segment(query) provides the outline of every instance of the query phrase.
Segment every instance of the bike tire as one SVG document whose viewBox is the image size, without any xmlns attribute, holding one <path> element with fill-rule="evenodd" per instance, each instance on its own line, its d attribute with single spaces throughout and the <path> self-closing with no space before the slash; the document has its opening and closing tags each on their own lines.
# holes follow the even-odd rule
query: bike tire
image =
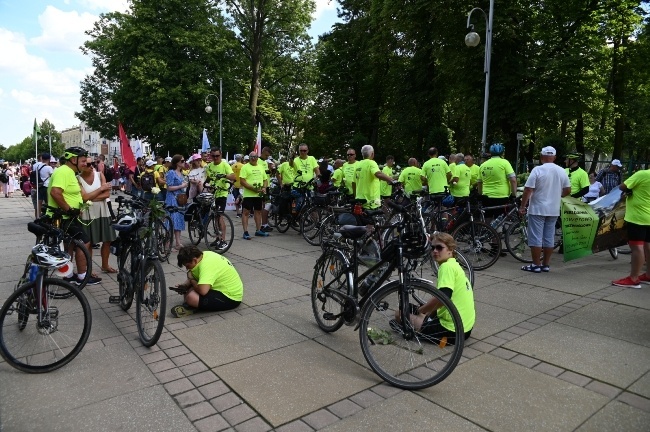
<svg viewBox="0 0 650 432">
<path fill-rule="evenodd" d="M 608 248 L 609 252 L 613 259 L 616 260 L 618 259 L 618 255 L 619 253 L 618 248 Z"/>
<path fill-rule="evenodd" d="M 359 329 L 359 338 L 363 355 L 373 371 L 385 381 L 398 388 L 409 390 L 423 389 L 439 383 L 451 374 L 461 358 L 464 345 L 463 324 L 456 308 L 449 298 L 428 281 L 416 279 L 406 279 L 404 292 L 409 295 L 405 299 L 397 281 L 386 284 L 373 293 L 362 308 Z M 449 311 L 455 330 L 445 334 L 427 335 L 416 332 L 410 325 L 410 320 L 405 320 L 406 324 L 396 321 L 396 311 L 400 311 L 400 316 L 410 314 L 410 304 L 420 305 L 434 297 Z"/>
<path fill-rule="evenodd" d="M 275 214 L 275 227 L 279 233 L 285 233 L 289 230 L 291 216 L 289 215 L 285 215 Z"/>
<path fill-rule="evenodd" d="M 204 234 L 205 244 L 207 249 L 217 253 L 222 254 L 229 250 L 234 240 L 234 226 L 232 221 L 229 216 L 224 213 L 220 213 L 216 214 L 211 214 L 204 226 Z M 226 236 L 220 245 L 212 244 L 218 239 L 222 237 L 222 234 L 219 222 L 222 218 L 226 226 Z"/>
<path fill-rule="evenodd" d="M 143 345 L 147 347 L 153 346 L 158 340 L 162 332 L 164 326 L 166 305 L 166 288 L 164 272 L 161 263 L 155 259 L 146 259 L 142 269 L 141 280 L 136 292 L 136 322 L 140 339 Z"/>
<path fill-rule="evenodd" d="M 83 279 L 75 283 L 76 287 L 80 290 L 84 288 L 92 274 L 92 259 L 90 253 L 83 242 L 78 239 L 72 239 L 68 245 L 67 250 L 71 257 L 71 261 L 65 265 L 71 265 L 73 269 L 73 275 L 78 275 L 78 272 L 76 268 L 76 251 L 79 250 L 83 255 L 87 265 L 85 276 Z M 52 268 L 47 277 L 59 279 L 63 279 L 57 275 L 57 270 Z M 67 292 L 56 295 L 65 295 L 72 296 L 71 292 Z M 65 248 L 61 250 L 66 250 Z"/>
<path fill-rule="evenodd" d="M 458 226 L 452 235 L 458 244 L 457 248 L 471 263 L 475 270 L 483 270 L 488 268 L 494 264 L 499 258 L 501 251 L 501 240 L 499 234 L 489 225 L 483 222 L 469 221 Z"/>
<path fill-rule="evenodd" d="M 131 308 L 134 296 L 134 291 L 132 275 L 132 248 L 128 246 L 122 250 L 118 260 L 118 272 L 117 277 L 120 300 L 119 305 L 122 310 L 126 311 Z"/>
<path fill-rule="evenodd" d="M 344 298 L 341 294 L 345 295 L 349 294 L 348 271 L 348 262 L 345 256 L 342 252 L 335 250 L 330 250 L 321 256 L 318 260 L 314 268 L 311 290 L 311 303 L 314 316 L 319 327 L 327 333 L 336 331 L 343 325 L 344 321 L 343 311 L 344 309 Z M 327 317 L 326 313 L 334 316 L 340 315 L 334 319 Z"/>
<path fill-rule="evenodd" d="M 509 227 L 505 233 L 505 242 L 508 252 L 516 259 L 525 263 L 532 263 L 532 253 L 528 244 L 527 227 L 519 222 L 515 222 Z"/>
<path fill-rule="evenodd" d="M 203 224 L 200 217 L 199 212 L 194 212 L 188 224 L 188 234 L 191 244 L 197 246 L 201 242 L 203 235 Z"/>
<path fill-rule="evenodd" d="M 153 221 L 153 226 L 156 231 L 156 251 L 158 255 L 158 259 L 161 261 L 167 261 L 172 252 L 172 242 L 174 238 L 174 227 L 172 219 L 169 215 L 166 215 L 161 218 Z"/>
<path fill-rule="evenodd" d="M 627 255 L 631 254 L 631 250 L 629 246 L 622 246 L 617 248 L 619 254 L 623 254 Z"/>
<path fill-rule="evenodd" d="M 336 215 L 330 214 L 323 220 L 321 228 L 319 234 L 319 244 L 324 252 L 327 248 L 328 242 L 332 240 L 334 233 L 336 233 L 338 229 L 338 225 L 336 223 Z"/>
<path fill-rule="evenodd" d="M 0 310 L 0 355 L 12 367 L 27 373 L 46 373 L 57 369 L 67 364 L 79 354 L 88 339 L 92 324 L 91 309 L 86 298 L 78 288 L 60 279 L 54 278 L 43 278 L 45 293 L 44 299 L 47 303 L 47 319 L 39 323 L 35 316 L 29 323 L 26 318 L 19 316 L 21 310 L 35 315 L 37 308 L 27 300 L 37 285 L 35 281 L 21 286 L 9 296 Z M 11 319 L 17 314 L 18 321 Z"/>
<path fill-rule="evenodd" d="M 320 229 L 324 218 L 331 213 L 326 207 L 320 206 L 311 206 L 303 215 L 300 222 L 300 231 L 304 239 L 311 245 L 318 246 L 320 241 Z"/>
</svg>

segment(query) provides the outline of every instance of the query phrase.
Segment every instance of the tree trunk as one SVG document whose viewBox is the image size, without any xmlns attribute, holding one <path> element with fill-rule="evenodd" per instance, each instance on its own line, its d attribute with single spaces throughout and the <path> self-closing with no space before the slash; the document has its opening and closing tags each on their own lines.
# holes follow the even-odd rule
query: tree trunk
<svg viewBox="0 0 650 432">
<path fill-rule="evenodd" d="M 581 110 L 576 123 L 575 134 L 576 150 L 580 153 L 585 154 L 584 140 L 584 123 L 583 114 Z M 582 164 L 582 168 L 585 169 L 586 159 L 583 159 Z"/>
</svg>

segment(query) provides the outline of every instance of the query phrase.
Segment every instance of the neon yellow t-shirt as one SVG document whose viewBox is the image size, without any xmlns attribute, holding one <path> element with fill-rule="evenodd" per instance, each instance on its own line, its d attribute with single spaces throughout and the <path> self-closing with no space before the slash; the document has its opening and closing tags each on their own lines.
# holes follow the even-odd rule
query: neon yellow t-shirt
<svg viewBox="0 0 650 432">
<path fill-rule="evenodd" d="M 51 196 L 51 191 L 53 187 L 59 188 L 63 190 L 63 198 L 70 207 L 78 210 L 83 202 L 81 191 L 81 187 L 73 169 L 66 165 L 62 165 L 62 166 L 54 170 L 50 177 L 47 191 L 48 201 L 48 206 L 56 208 L 60 208 Z M 48 210 L 46 214 L 51 215 L 52 213 Z M 63 216 L 64 219 L 68 219 L 68 216 Z"/>
<path fill-rule="evenodd" d="M 579 167 L 575 171 L 571 172 L 569 168 L 565 168 L 565 171 L 569 177 L 571 185 L 571 194 L 575 194 L 585 187 L 590 186 L 589 178 L 587 172 L 583 169 Z"/>
<path fill-rule="evenodd" d="M 450 193 L 455 197 L 465 197 L 469 196 L 470 185 L 471 179 L 471 171 L 469 167 L 463 163 L 464 164 L 457 164 L 451 177 L 458 177 L 457 185 L 450 184 Z"/>
<path fill-rule="evenodd" d="M 431 158 L 422 165 L 422 174 L 427 180 L 428 189 L 429 193 L 437 193 L 444 192 L 445 188 L 448 184 L 447 175 L 450 171 L 448 164 L 443 160 L 436 157 L 435 158 Z"/>
<path fill-rule="evenodd" d="M 155 165 L 154 168 L 154 178 L 156 181 L 156 185 L 161 189 L 166 189 L 167 187 L 166 182 L 162 184 L 158 183 L 159 178 L 162 178 L 164 182 L 166 175 L 167 171 L 168 173 L 168 168 L 167 168 L 163 165 Z"/>
<path fill-rule="evenodd" d="M 473 329 L 475 321 L 475 309 L 473 293 L 473 289 L 462 268 L 455 258 L 449 258 L 446 262 L 441 265 L 438 272 L 438 276 L 437 289 L 446 288 L 453 290 L 451 299 L 454 305 L 457 309 L 462 321 L 465 333 Z M 437 310 L 437 315 L 442 326 L 448 330 L 453 331 L 455 328 L 451 315 L 445 306 Z"/>
<path fill-rule="evenodd" d="M 635 224 L 641 225 L 650 226 L 650 169 L 637 172 L 627 179 L 624 183 L 627 187 L 633 191 L 632 195 L 627 197 L 626 202 L 626 211 L 624 220 Z"/>
<path fill-rule="evenodd" d="M 250 163 L 243 166 L 240 172 L 240 179 L 244 179 L 250 185 L 254 187 L 259 188 L 263 187 L 264 181 L 268 178 L 263 167 L 259 165 L 254 166 Z M 244 198 L 259 197 L 259 193 L 252 191 L 245 187 L 243 196 Z"/>
<path fill-rule="evenodd" d="M 217 198 L 224 197 L 228 196 L 229 183 L 224 178 L 217 180 L 217 175 L 219 174 L 228 175 L 234 173 L 231 167 L 226 161 L 221 161 L 218 165 L 213 162 L 207 165 L 205 169 L 206 179 L 208 181 L 217 188 L 214 196 Z"/>
<path fill-rule="evenodd" d="M 422 171 L 420 168 L 413 166 L 409 166 L 402 171 L 399 177 L 399 182 L 403 184 L 405 193 L 410 196 L 413 191 L 422 191 Z"/>
<path fill-rule="evenodd" d="M 380 207 L 381 203 L 380 190 L 380 180 L 374 175 L 380 171 L 376 162 L 371 159 L 365 159 L 356 163 L 356 174 L 355 178 L 356 188 L 356 199 L 365 199 L 366 203 L 363 204 L 363 208 L 370 209 L 374 209 Z"/>
<path fill-rule="evenodd" d="M 351 184 L 355 182 L 356 174 L 356 170 L 358 161 L 356 161 L 352 164 L 348 162 L 344 163 L 342 167 L 345 184 L 348 190 L 348 195 L 353 195 L 353 188 Z"/>
<path fill-rule="evenodd" d="M 318 163 L 313 156 L 307 156 L 306 160 L 299 157 L 294 158 L 294 168 L 296 171 L 301 171 L 301 174 L 297 174 L 295 180 L 299 180 L 305 182 L 307 182 L 313 178 L 314 178 L 314 169 L 318 167 Z"/>
<path fill-rule="evenodd" d="M 392 195 L 392 185 L 387 182 L 384 181 L 380 181 L 380 195 L 383 197 L 387 197 Z M 395 174 L 395 169 L 393 168 L 385 165 L 381 172 L 392 178 Z"/>
<path fill-rule="evenodd" d="M 344 174 L 341 166 L 335 170 L 334 171 L 331 178 L 335 187 L 340 187 L 344 179 Z"/>
<path fill-rule="evenodd" d="M 226 297 L 236 301 L 242 301 L 243 297 L 243 283 L 237 271 L 230 261 L 222 255 L 209 251 L 204 251 L 201 261 L 191 270 L 191 274 L 197 281 L 199 285 L 211 285 L 211 289 L 222 292 Z"/>
<path fill-rule="evenodd" d="M 480 180 L 482 183 L 482 194 L 492 198 L 507 198 L 510 194 L 510 184 L 508 178 L 515 175 L 510 162 L 498 156 L 494 156 L 482 164 L 480 168 Z"/>
<path fill-rule="evenodd" d="M 474 186 L 477 182 L 479 177 L 480 177 L 480 166 L 476 164 L 473 164 L 470 168 L 471 175 L 470 182 L 470 186 Z"/>
<path fill-rule="evenodd" d="M 290 166 L 289 162 L 284 162 L 278 167 L 278 172 L 281 176 L 283 186 L 284 185 L 292 185 L 296 176 L 296 170 Z"/>
</svg>

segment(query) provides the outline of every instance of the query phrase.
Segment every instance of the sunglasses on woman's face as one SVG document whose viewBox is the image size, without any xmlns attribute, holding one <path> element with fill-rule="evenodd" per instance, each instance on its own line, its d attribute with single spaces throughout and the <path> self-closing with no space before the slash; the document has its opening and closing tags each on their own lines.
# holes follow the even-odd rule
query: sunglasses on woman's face
<svg viewBox="0 0 650 432">
<path fill-rule="evenodd" d="M 433 245 L 432 248 L 439 252 L 440 252 L 446 248 L 446 246 L 441 244 L 436 244 L 438 245 Z"/>
</svg>

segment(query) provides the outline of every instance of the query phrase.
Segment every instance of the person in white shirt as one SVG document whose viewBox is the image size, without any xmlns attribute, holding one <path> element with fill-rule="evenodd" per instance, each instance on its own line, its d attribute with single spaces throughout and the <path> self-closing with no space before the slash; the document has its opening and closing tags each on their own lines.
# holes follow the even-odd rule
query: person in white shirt
<svg viewBox="0 0 650 432">
<path fill-rule="evenodd" d="M 51 160 L 51 155 L 48 153 L 43 153 L 40 157 L 40 161 L 35 163 L 31 169 L 36 173 L 37 185 L 32 185 L 31 197 L 35 212 L 35 217 L 38 218 L 42 213 L 42 206 L 44 202 L 47 202 L 47 191 L 49 184 L 49 179 L 52 174 L 54 169 L 50 164 Z"/>
<path fill-rule="evenodd" d="M 537 273 L 550 271 L 550 260 L 553 252 L 555 228 L 556 221 L 560 214 L 561 198 L 570 194 L 571 190 L 571 184 L 565 170 L 554 163 L 556 156 L 556 150 L 549 146 L 542 149 L 540 157 L 541 165 L 534 168 L 526 182 L 521 204 L 519 211 L 522 215 L 528 212 L 528 244 L 531 250 L 533 263 L 522 267 L 522 270 Z M 544 254 L 542 263 L 542 250 Z"/>
<path fill-rule="evenodd" d="M 190 201 L 203 191 L 203 185 L 206 179 L 205 168 L 201 166 L 202 158 L 200 154 L 196 153 L 189 158 L 190 164 L 190 172 L 188 173 L 188 177 L 190 184 L 190 188 L 188 197 Z"/>
<path fill-rule="evenodd" d="M 596 181 L 596 177 L 595 173 L 589 173 L 589 179 L 590 183 L 589 190 L 583 197 L 583 201 L 588 203 L 593 201 L 606 193 L 603 185 L 600 182 Z"/>
</svg>

